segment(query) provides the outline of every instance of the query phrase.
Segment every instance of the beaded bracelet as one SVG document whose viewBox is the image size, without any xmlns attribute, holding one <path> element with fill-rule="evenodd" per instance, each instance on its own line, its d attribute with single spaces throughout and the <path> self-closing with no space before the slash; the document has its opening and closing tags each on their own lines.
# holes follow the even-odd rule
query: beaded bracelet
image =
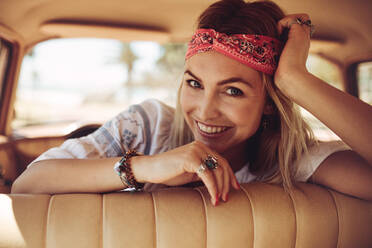
<svg viewBox="0 0 372 248">
<path fill-rule="evenodd" d="M 136 191 L 140 191 L 143 189 L 144 185 L 145 184 L 137 182 L 132 172 L 130 161 L 130 157 L 141 155 L 134 150 L 128 150 L 125 154 L 121 159 L 120 161 L 116 162 L 114 166 L 114 170 L 116 171 L 124 185 L 125 186 L 132 190 Z"/>
</svg>

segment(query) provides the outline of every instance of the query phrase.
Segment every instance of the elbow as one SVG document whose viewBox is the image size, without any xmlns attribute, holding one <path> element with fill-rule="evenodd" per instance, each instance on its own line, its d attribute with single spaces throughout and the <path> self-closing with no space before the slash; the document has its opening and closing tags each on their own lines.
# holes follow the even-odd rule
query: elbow
<svg viewBox="0 0 372 248">
<path fill-rule="evenodd" d="M 19 178 L 17 178 L 13 183 L 11 188 L 11 192 L 9 193 L 14 194 L 26 193 L 28 192 L 24 192 L 22 189 L 22 181 L 21 184 Z"/>
<path fill-rule="evenodd" d="M 36 174 L 35 176 L 35 171 L 31 171 L 30 169 L 26 169 L 13 183 L 11 189 L 11 194 L 38 194 L 43 193 L 40 187 L 39 182 L 44 180 L 38 180 L 41 178 L 38 178 Z"/>
<path fill-rule="evenodd" d="M 19 178 L 23 176 L 22 175 L 16 179 L 13 183 L 11 189 L 11 194 L 25 194 L 34 193 L 36 192 L 32 192 L 32 186 L 31 188 L 27 186 L 27 182 L 21 178 Z"/>
</svg>

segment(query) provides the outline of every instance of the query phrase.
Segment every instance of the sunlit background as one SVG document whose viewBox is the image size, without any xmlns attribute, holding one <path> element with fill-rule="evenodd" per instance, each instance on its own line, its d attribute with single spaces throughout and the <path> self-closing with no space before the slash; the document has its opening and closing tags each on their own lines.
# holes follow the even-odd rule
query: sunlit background
<svg viewBox="0 0 372 248">
<path fill-rule="evenodd" d="M 186 49 L 186 44 L 159 44 L 152 42 L 138 42 L 124 43 L 115 40 L 95 39 L 57 39 L 47 41 L 39 44 L 26 55 L 22 64 L 14 112 L 15 117 L 12 124 L 15 133 L 22 136 L 31 137 L 55 135 L 64 135 L 81 125 L 92 123 L 103 123 L 122 111 L 132 104 L 137 104 L 148 98 L 155 98 L 175 107 L 177 89 L 180 82 Z M 309 70 L 330 84 L 342 90 L 343 88 L 340 72 L 336 66 L 317 56 L 310 55 L 307 64 Z M 358 69 L 358 76 L 360 84 L 361 97 L 371 104 L 372 63 L 367 63 Z M 323 140 L 338 139 L 335 135 L 307 111 L 303 110 L 303 114 L 319 138 Z"/>
</svg>

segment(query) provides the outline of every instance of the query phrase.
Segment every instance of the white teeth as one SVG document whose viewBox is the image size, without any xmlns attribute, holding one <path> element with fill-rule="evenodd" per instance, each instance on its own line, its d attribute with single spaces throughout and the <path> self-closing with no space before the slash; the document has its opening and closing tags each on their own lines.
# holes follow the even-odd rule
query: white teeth
<svg viewBox="0 0 372 248">
<path fill-rule="evenodd" d="M 198 127 L 204 132 L 209 133 L 219 133 L 224 131 L 228 128 L 226 127 L 213 127 L 204 125 L 198 122 L 197 123 Z"/>
</svg>

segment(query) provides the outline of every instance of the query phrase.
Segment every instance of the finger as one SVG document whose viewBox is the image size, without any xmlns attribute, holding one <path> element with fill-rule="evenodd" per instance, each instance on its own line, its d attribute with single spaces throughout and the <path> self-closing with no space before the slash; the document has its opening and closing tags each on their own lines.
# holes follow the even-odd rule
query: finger
<svg viewBox="0 0 372 248">
<path fill-rule="evenodd" d="M 235 176 L 227 160 L 222 157 L 218 159 L 220 160 L 219 161 L 220 165 L 223 170 L 223 188 L 221 194 L 222 199 L 226 202 L 227 200 L 228 194 L 230 190 L 231 175 Z"/>
<path fill-rule="evenodd" d="M 302 25 L 304 29 L 305 29 L 308 34 L 308 37 L 311 38 L 315 30 L 315 26 L 312 23 L 310 19 L 306 19 L 308 20 L 304 20 L 304 25 Z"/>
<path fill-rule="evenodd" d="M 240 188 L 240 186 L 234 172 L 233 171 L 227 160 L 222 157 L 220 158 L 221 164 L 226 165 L 225 168 L 226 169 L 225 176 L 226 174 L 229 178 L 229 190 L 230 188 L 230 184 L 237 190 L 241 189 Z M 225 183 L 224 185 L 226 185 Z"/>
<path fill-rule="evenodd" d="M 224 166 L 219 165 L 217 169 L 211 170 L 214 174 L 217 183 L 218 191 L 218 197 L 219 199 L 222 195 L 222 193 L 224 186 Z"/>
<path fill-rule="evenodd" d="M 303 21 L 310 20 L 309 15 L 305 14 L 307 13 L 303 13 L 301 14 L 295 14 L 289 15 L 283 18 L 277 23 L 277 27 L 279 35 L 281 35 L 284 29 L 285 28 L 286 28 L 290 29 L 293 24 L 301 25 L 297 23 L 296 19 L 299 18 Z"/>
<path fill-rule="evenodd" d="M 230 166 L 229 171 L 230 181 L 232 186 L 237 190 L 240 190 L 240 184 L 239 184 L 234 172 L 233 171 Z"/>
<path fill-rule="evenodd" d="M 228 194 L 230 190 L 230 174 L 227 168 L 225 166 L 224 168 L 224 172 L 223 177 L 224 181 L 224 185 L 222 193 L 222 199 L 226 202 L 228 198 Z"/>
<path fill-rule="evenodd" d="M 280 36 L 282 33 L 284 28 L 288 28 L 289 29 L 291 24 L 294 20 L 295 18 L 290 15 L 288 16 L 287 16 L 283 18 L 277 23 L 277 28 Z"/>
<path fill-rule="evenodd" d="M 194 171 L 198 175 L 205 185 L 211 197 L 211 203 L 216 206 L 218 203 L 218 195 L 217 184 L 214 176 L 212 172 L 207 168 L 202 172 L 198 172 L 200 165 L 199 166 L 195 166 Z"/>
</svg>

